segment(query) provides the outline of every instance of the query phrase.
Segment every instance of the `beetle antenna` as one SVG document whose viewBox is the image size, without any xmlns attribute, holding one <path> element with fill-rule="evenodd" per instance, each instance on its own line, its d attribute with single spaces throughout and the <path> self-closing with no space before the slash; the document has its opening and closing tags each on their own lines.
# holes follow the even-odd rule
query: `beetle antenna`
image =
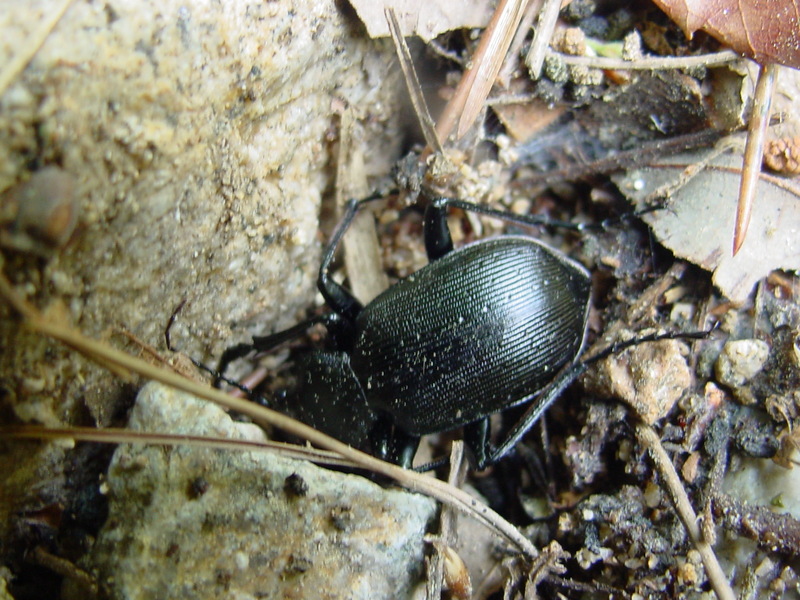
<svg viewBox="0 0 800 600">
<path fill-rule="evenodd" d="M 606 358 L 628 348 L 644 343 L 675 339 L 705 339 L 720 326 L 716 322 L 713 326 L 706 330 L 702 330 L 689 332 L 678 332 L 656 333 L 615 342 L 605 348 L 596 354 L 581 361 L 584 365 L 588 365 Z"/>
<path fill-rule="evenodd" d="M 184 354 L 195 367 L 209 374 L 213 377 L 215 386 L 221 381 L 235 388 L 261 403 L 267 405 L 266 399 L 256 393 L 250 388 L 241 384 L 241 383 L 225 376 L 224 374 L 193 357 L 187 354 Z M 176 320 L 178 315 L 188 300 L 184 298 L 178 305 L 169 318 L 164 333 L 166 346 L 168 350 L 176 353 L 181 351 L 172 345 L 170 331 Z"/>
<path fill-rule="evenodd" d="M 441 458 L 415 467 L 414 466 L 412 470 L 419 473 L 424 473 L 432 471 L 448 465 L 449 463 L 449 457 L 443 457 Z"/>
<path fill-rule="evenodd" d="M 580 232 L 599 231 L 607 231 L 612 228 L 620 225 L 631 219 L 636 219 L 651 212 L 659 210 L 669 210 L 665 204 L 656 204 L 637 211 L 624 214 L 606 219 L 598 223 L 579 223 L 555 219 L 545 214 L 527 214 L 519 215 L 481 205 L 474 204 L 455 198 L 439 197 L 433 199 L 442 210 L 446 206 L 450 206 L 519 224 L 557 228 Z"/>
</svg>

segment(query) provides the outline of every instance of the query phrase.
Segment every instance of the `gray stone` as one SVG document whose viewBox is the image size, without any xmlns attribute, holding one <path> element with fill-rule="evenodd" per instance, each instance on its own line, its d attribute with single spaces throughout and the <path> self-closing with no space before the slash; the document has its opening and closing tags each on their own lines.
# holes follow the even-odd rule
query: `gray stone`
<svg viewBox="0 0 800 600">
<path fill-rule="evenodd" d="M 761 371 L 769 355 L 770 347 L 765 341 L 756 339 L 740 339 L 726 342 L 715 364 L 715 373 L 718 382 L 731 389 L 737 400 L 746 404 L 751 404 L 756 400 L 746 384 Z"/>
<path fill-rule="evenodd" d="M 97 575 L 99 585 L 113 598 L 262 598 L 369 599 L 410 597 L 423 571 L 424 534 L 437 509 L 430 498 L 396 489 L 385 489 L 360 476 L 339 473 L 267 452 L 240 452 L 182 446 L 123 445 L 117 449 L 108 472 L 109 516 L 84 567 Z M 233 422 L 219 407 L 151 382 L 140 393 L 130 421 L 131 429 L 241 438 L 262 437 L 261 430 L 252 425 Z"/>
</svg>

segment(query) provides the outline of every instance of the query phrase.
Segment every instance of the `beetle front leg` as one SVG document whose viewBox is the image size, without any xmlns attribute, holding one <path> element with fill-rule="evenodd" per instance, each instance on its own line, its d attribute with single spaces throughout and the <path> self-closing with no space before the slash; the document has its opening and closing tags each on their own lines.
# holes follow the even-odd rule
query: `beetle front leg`
<svg viewBox="0 0 800 600">
<path fill-rule="evenodd" d="M 346 203 L 344 213 L 339 223 L 333 233 L 330 241 L 324 252 L 318 278 L 318 287 L 326 302 L 332 310 L 350 322 L 354 322 L 364 306 L 344 287 L 335 281 L 330 275 L 329 270 L 339 244 L 344 235 L 352 223 L 361 205 L 383 198 L 378 192 L 361 200 L 351 199 Z"/>
<path fill-rule="evenodd" d="M 453 250 L 453 244 L 446 218 L 447 214 L 448 199 L 440 198 L 435 198 L 428 205 L 425 211 L 424 222 L 424 239 L 427 257 L 430 262 L 438 259 L 447 254 Z"/>
<path fill-rule="evenodd" d="M 486 459 L 486 463 L 478 467 L 482 468 L 493 464 L 510 452 L 517 443 L 539 419 L 545 411 L 563 392 L 569 386 L 588 369 L 588 362 L 573 362 L 561 370 L 554 380 L 540 393 L 535 395 L 530 406 L 519 420 L 509 432 L 499 446 L 493 449 Z"/>
<path fill-rule="evenodd" d="M 493 452 L 490 441 L 490 419 L 487 417 L 465 426 L 464 427 L 464 444 L 472 452 L 476 470 L 482 470 L 491 464 L 490 460 Z"/>
</svg>

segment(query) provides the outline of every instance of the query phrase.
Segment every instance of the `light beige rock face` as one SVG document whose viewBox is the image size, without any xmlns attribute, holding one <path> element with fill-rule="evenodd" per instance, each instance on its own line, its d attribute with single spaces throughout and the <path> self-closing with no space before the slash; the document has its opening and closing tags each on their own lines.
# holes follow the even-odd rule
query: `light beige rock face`
<svg viewBox="0 0 800 600">
<path fill-rule="evenodd" d="M 168 448 L 136 445 L 117 448 L 108 473 L 109 517 L 83 566 L 96 576 L 102 592 L 112 598 L 233 598 L 396 599 L 409 597 L 421 578 L 425 545 L 422 537 L 437 508 L 430 498 L 398 490 L 384 489 L 360 476 L 337 473 L 269 453 L 240 452 L 182 447 Z M 251 439 L 255 426 L 233 422 L 220 408 L 154 383 L 141 391 L 129 422 L 132 429 Z M 81 590 L 73 589 L 69 597 L 85 597 Z"/>
<path fill-rule="evenodd" d="M 398 76 L 386 81 L 393 58 L 389 45 L 368 40 L 334 0 L 282 0 L 277 2 L 146 0 L 113 0 L 101 2 L 73 2 L 26 67 L 0 96 L 0 195 L 45 167 L 58 166 L 71 178 L 78 222 L 69 242 L 43 257 L 18 248 L 2 247 L 2 268 L 22 294 L 41 307 L 62 307 L 63 320 L 136 355 L 142 348 L 118 332 L 122 331 L 164 352 L 163 332 L 169 316 L 182 300 L 188 300 L 172 334 L 177 345 L 189 354 L 212 362 L 229 345 L 293 323 L 312 299 L 319 260 L 318 214 L 321 196 L 333 186 L 340 109 L 347 105 L 356 108 L 364 154 L 378 161 L 392 161 L 401 138 L 397 130 Z M 27 422 L 108 424 L 120 406 L 121 380 L 62 346 L 25 331 L 0 302 L 0 397 L 8 414 Z M 39 24 L 61 3 L 55 0 L 0 0 L 0 63 L 5 64 L 27 46 Z M 24 501 L 42 461 L 15 475 L 14 499 Z M 26 448 L 20 457 L 1 462 L 21 466 L 31 453 Z"/>
<path fill-rule="evenodd" d="M 183 298 L 188 300 L 178 322 L 177 343 L 188 352 L 212 357 L 234 341 L 293 322 L 312 296 L 319 254 L 318 215 L 321 194 L 332 186 L 339 106 L 354 105 L 365 123 L 364 144 L 382 148 L 369 154 L 392 160 L 396 133 L 390 117 L 395 111 L 396 90 L 383 83 L 391 57 L 385 47 L 358 36 L 353 22 L 341 14 L 333 1 L 231 2 L 134 1 L 74 2 L 24 71 L 0 99 L 0 192 L 47 165 L 59 165 L 74 179 L 79 222 L 70 242 L 45 262 L 11 250 L 4 268 L 14 274 L 21 292 L 43 305 L 59 300 L 67 306 L 67 318 L 93 336 L 120 327 L 160 349 L 168 316 Z M 109 416 L 91 400 L 106 391 L 97 374 L 61 350 L 29 339 L 14 323 L 3 322 L 0 345 L 15 348 L 0 363 L 14 407 L 57 396 L 59 406 L 42 406 L 38 420 L 62 421 L 78 394 L 88 399 L 93 418 L 104 422 Z M 9 0 L 17 10 L 7 12 L 5 27 L 27 31 L 56 3 L 43 1 L 26 7 Z M 27 418 L 38 412 L 23 408 L 19 412 Z"/>
</svg>

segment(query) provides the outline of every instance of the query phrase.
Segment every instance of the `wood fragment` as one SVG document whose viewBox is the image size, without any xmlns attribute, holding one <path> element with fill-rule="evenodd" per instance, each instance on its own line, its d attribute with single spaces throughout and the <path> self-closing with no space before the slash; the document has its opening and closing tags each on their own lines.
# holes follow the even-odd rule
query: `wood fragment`
<svg viewBox="0 0 800 600">
<path fill-rule="evenodd" d="M 769 118 L 772 94 L 774 89 L 778 66 L 771 64 L 761 68 L 756 86 L 753 109 L 748 125 L 748 129 L 733 237 L 733 255 L 737 254 L 745 240 L 750 221 L 756 186 L 760 174 L 767 126 L 769 122 Z"/>
<path fill-rule="evenodd" d="M 439 139 L 445 142 L 458 122 L 458 138 L 464 134 L 483 108 L 484 101 L 488 95 L 503 61 L 503 56 L 493 59 L 504 47 L 503 55 L 512 41 L 514 32 L 524 13 L 526 0 L 501 0 L 496 9 L 489 24 L 482 35 L 474 55 L 463 74 L 454 94 L 446 106 L 437 122 L 436 129 Z M 475 116 L 465 117 L 467 102 Z M 482 91 L 472 90 L 479 85 Z M 513 30 L 509 29 L 514 22 Z M 478 82 L 479 74 L 482 82 Z"/>
<path fill-rule="evenodd" d="M 485 101 L 490 93 L 515 34 L 523 17 L 528 0 L 501 0 L 496 12 L 497 20 L 493 19 L 485 31 L 475 57 L 473 83 L 470 87 L 458 125 L 457 132 L 457 138 L 463 137 L 483 110 Z M 484 38 L 486 42 L 484 47 Z"/>
<path fill-rule="evenodd" d="M 29 38 L 26 45 L 17 52 L 0 72 L 0 96 L 2 96 L 13 81 L 25 68 L 41 47 L 51 32 L 70 6 L 73 0 L 62 0 L 42 21 Z"/>
<path fill-rule="evenodd" d="M 545 0 L 540 13 L 532 44 L 525 61 L 531 76 L 534 81 L 539 79 L 549 44 L 556 26 L 558 16 L 561 6 L 561 0 Z"/>
<path fill-rule="evenodd" d="M 700 555 L 710 583 L 719 600 L 736 600 L 736 597 L 724 573 L 710 544 L 703 538 L 694 509 L 671 460 L 664 449 L 658 436 L 653 428 L 643 423 L 637 423 L 636 428 L 636 437 L 640 444 L 647 449 L 672 499 L 677 513 L 683 523 L 689 538 Z"/>
<path fill-rule="evenodd" d="M 382 262 L 382 255 L 374 218 L 370 210 L 362 210 L 357 213 L 346 235 L 342 240 L 345 265 L 349 281 L 349 287 L 355 297 L 365 305 L 390 286 Z M 355 141 L 356 137 L 357 124 L 353 109 L 349 107 L 342 112 L 340 123 L 339 148 L 335 189 L 337 213 L 340 218 L 347 202 L 353 198 L 363 198 L 369 194 L 363 154 Z"/>
<path fill-rule="evenodd" d="M 790 554 L 795 557 L 800 556 L 800 520 L 789 514 L 777 514 L 765 506 L 751 506 L 743 503 L 724 493 L 716 493 L 712 499 L 713 513 L 723 527 L 744 536 L 757 542 L 762 549 L 768 552 L 776 552 Z"/>
</svg>

